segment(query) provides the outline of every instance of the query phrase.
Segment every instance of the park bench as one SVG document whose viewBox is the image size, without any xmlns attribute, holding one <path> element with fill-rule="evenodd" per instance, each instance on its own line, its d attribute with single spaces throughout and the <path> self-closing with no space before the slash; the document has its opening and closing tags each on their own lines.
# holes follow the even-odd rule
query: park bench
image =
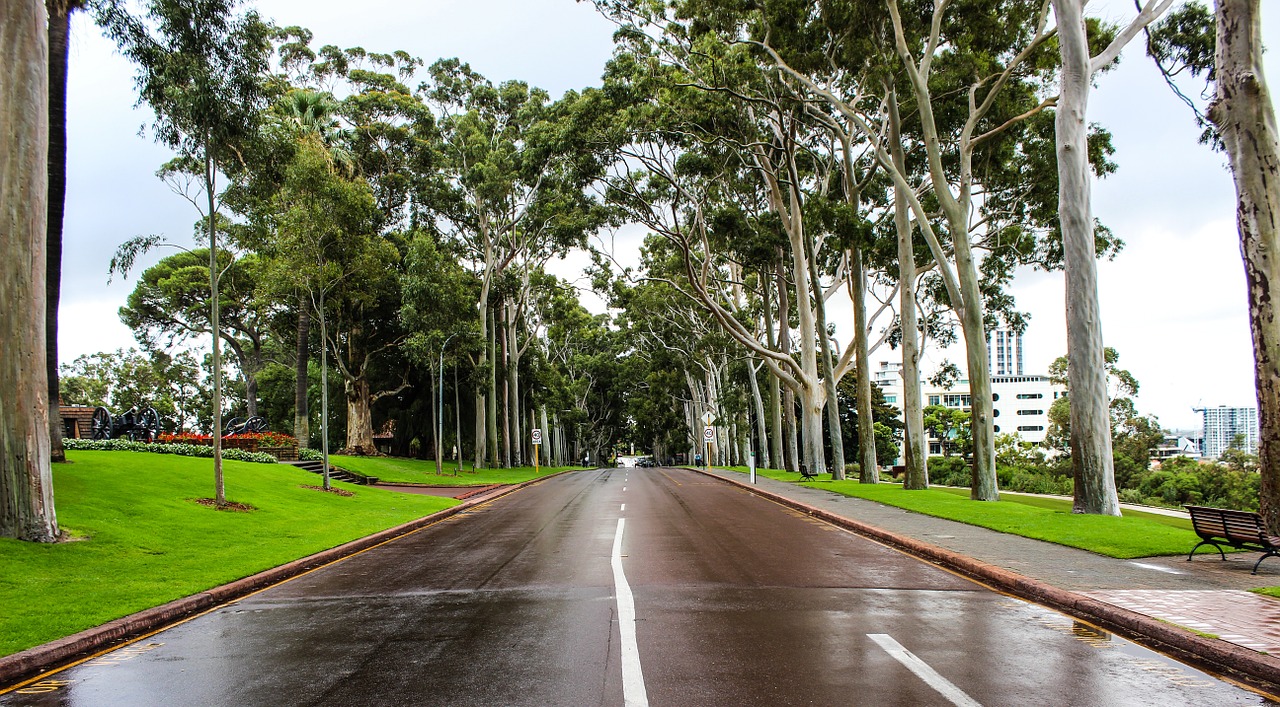
<svg viewBox="0 0 1280 707">
<path fill-rule="evenodd" d="M 1225 554 L 1219 542 L 1225 543 L 1236 549 L 1254 550 L 1264 552 L 1253 568 L 1253 574 L 1257 573 L 1258 566 L 1268 557 L 1280 555 L 1280 537 L 1269 535 L 1259 513 L 1237 510 L 1185 505 L 1191 517 L 1194 532 L 1201 538 L 1201 542 L 1194 547 L 1188 557 L 1189 562 L 1197 549 L 1203 545 L 1211 545 L 1218 549 L 1225 562 Z"/>
<path fill-rule="evenodd" d="M 801 482 L 811 479 L 817 479 L 818 474 L 809 470 L 806 464 L 801 464 L 799 467 L 799 472 L 802 478 Z"/>
</svg>

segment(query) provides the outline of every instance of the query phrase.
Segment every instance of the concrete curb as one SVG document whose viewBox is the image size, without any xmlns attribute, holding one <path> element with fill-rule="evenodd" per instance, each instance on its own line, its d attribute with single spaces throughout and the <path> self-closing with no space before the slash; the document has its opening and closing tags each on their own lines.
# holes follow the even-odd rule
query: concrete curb
<svg viewBox="0 0 1280 707">
<path fill-rule="evenodd" d="M 102 625 L 17 653 L 0 658 L 0 688 L 81 657 L 95 653 L 154 631 L 174 622 L 237 599 L 256 591 L 394 539 L 479 505 L 555 476 L 551 474 L 517 484 L 499 487 L 496 491 L 470 498 L 455 506 L 247 577 L 114 620 Z"/>
<path fill-rule="evenodd" d="M 1009 594 L 1048 606 L 1101 626 L 1132 640 L 1174 655 L 1181 659 L 1272 694 L 1280 694 L 1280 658 L 1275 657 L 1224 641 L 1203 637 L 1169 623 L 1070 591 L 908 536 L 901 535 L 827 511 L 735 479 L 727 478 L 699 469 L 691 469 L 806 514 L 912 554 L 973 578 Z"/>
</svg>

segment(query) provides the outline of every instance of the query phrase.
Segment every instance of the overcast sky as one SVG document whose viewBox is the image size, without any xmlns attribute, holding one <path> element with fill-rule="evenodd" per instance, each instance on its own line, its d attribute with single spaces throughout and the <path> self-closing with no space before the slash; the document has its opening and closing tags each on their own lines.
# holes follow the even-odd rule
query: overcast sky
<svg viewBox="0 0 1280 707">
<path fill-rule="evenodd" d="M 1120 363 L 1140 381 L 1139 411 L 1157 415 L 1166 428 L 1199 428 L 1193 405 L 1255 405 L 1244 277 L 1234 219 L 1234 191 L 1224 157 L 1196 143 L 1198 132 L 1188 110 L 1170 92 L 1136 41 L 1126 52 L 1119 69 L 1101 77 L 1090 104 L 1090 119 L 1112 130 L 1119 172 L 1094 185 L 1094 213 L 1127 243 L 1117 260 L 1099 265 L 1104 342 L 1121 353 Z M 73 26 L 69 87 L 68 188 L 59 354 L 65 363 L 80 355 L 136 345 L 117 315 L 134 281 L 107 282 L 107 266 L 115 246 L 134 235 L 156 233 L 188 243 L 198 214 L 153 175 L 171 155 L 139 132 L 150 112 L 134 109 L 133 70 L 91 23 L 79 16 Z M 420 2 L 261 0 L 255 7 L 281 25 L 303 25 L 315 33 L 314 47 L 329 43 L 381 52 L 402 49 L 430 63 L 440 57 L 458 57 L 492 80 L 522 79 L 557 96 L 567 89 L 595 85 L 612 48 L 612 26 L 588 4 L 565 0 L 424 0 Z M 1033 314 L 1025 340 L 1028 373 L 1041 373 L 1066 350 L 1062 275 L 1023 271 L 1013 286 L 1020 308 Z M 1126 20 L 1133 13 L 1129 2 L 1090 3 L 1112 21 Z M 1264 21 L 1264 40 L 1280 45 L 1280 12 L 1272 6 Z M 1274 93 L 1280 89 L 1280 62 L 1273 51 L 1266 62 Z M 578 256 L 556 268 L 561 276 L 573 279 L 586 258 Z M 897 358 L 886 348 L 873 354 L 873 362 Z M 836 318 L 842 338 L 848 338 L 848 323 Z M 935 352 L 925 367 L 935 366 L 945 355 Z"/>
</svg>

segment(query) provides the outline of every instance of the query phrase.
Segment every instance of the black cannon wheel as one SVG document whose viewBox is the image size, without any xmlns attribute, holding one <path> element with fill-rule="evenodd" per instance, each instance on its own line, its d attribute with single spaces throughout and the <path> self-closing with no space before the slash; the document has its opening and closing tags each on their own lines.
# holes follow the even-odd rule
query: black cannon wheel
<svg viewBox="0 0 1280 707">
<path fill-rule="evenodd" d="M 138 415 L 135 424 L 135 429 L 134 434 L 135 438 L 144 441 L 150 442 L 154 441 L 159 430 L 159 416 L 157 411 L 152 407 L 146 407 Z"/>
<path fill-rule="evenodd" d="M 97 407 L 94 411 L 91 421 L 91 438 L 95 440 L 110 439 L 112 432 L 112 418 L 110 412 L 104 407 Z"/>
<path fill-rule="evenodd" d="M 233 436 L 242 433 L 245 421 L 244 418 L 238 417 L 232 417 L 226 424 L 224 429 L 223 436 Z"/>
<path fill-rule="evenodd" d="M 255 416 L 248 418 L 244 425 L 244 431 L 254 433 L 260 433 L 266 431 L 268 427 L 267 421 L 262 416 Z"/>
</svg>

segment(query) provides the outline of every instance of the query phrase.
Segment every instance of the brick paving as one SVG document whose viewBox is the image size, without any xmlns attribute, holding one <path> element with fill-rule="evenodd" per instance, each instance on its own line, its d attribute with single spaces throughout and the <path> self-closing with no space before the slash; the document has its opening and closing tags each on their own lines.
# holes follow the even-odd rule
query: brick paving
<svg viewBox="0 0 1280 707">
<path fill-rule="evenodd" d="M 1087 596 L 1204 633 L 1216 635 L 1219 639 L 1261 652 L 1280 655 L 1280 601 L 1245 591 L 1233 590 L 1113 590 L 1080 592 Z"/>
<path fill-rule="evenodd" d="M 1253 576 L 1251 570 L 1261 553 L 1247 552 L 1229 554 L 1226 561 L 1206 555 L 1187 563 L 1185 556 L 1142 558 L 1130 560 L 1112 558 L 1072 548 L 915 513 L 871 501 L 842 496 L 822 488 L 821 483 L 796 484 L 758 477 L 757 487 L 808 505 L 955 552 L 1063 589 L 1206 634 L 1212 634 L 1230 643 L 1273 655 L 1280 655 L 1280 600 L 1243 591 L 1251 588 L 1280 586 L 1280 559 L 1268 559 Z M 712 473 L 741 483 L 747 479 L 744 474 L 713 469 Z"/>
</svg>

